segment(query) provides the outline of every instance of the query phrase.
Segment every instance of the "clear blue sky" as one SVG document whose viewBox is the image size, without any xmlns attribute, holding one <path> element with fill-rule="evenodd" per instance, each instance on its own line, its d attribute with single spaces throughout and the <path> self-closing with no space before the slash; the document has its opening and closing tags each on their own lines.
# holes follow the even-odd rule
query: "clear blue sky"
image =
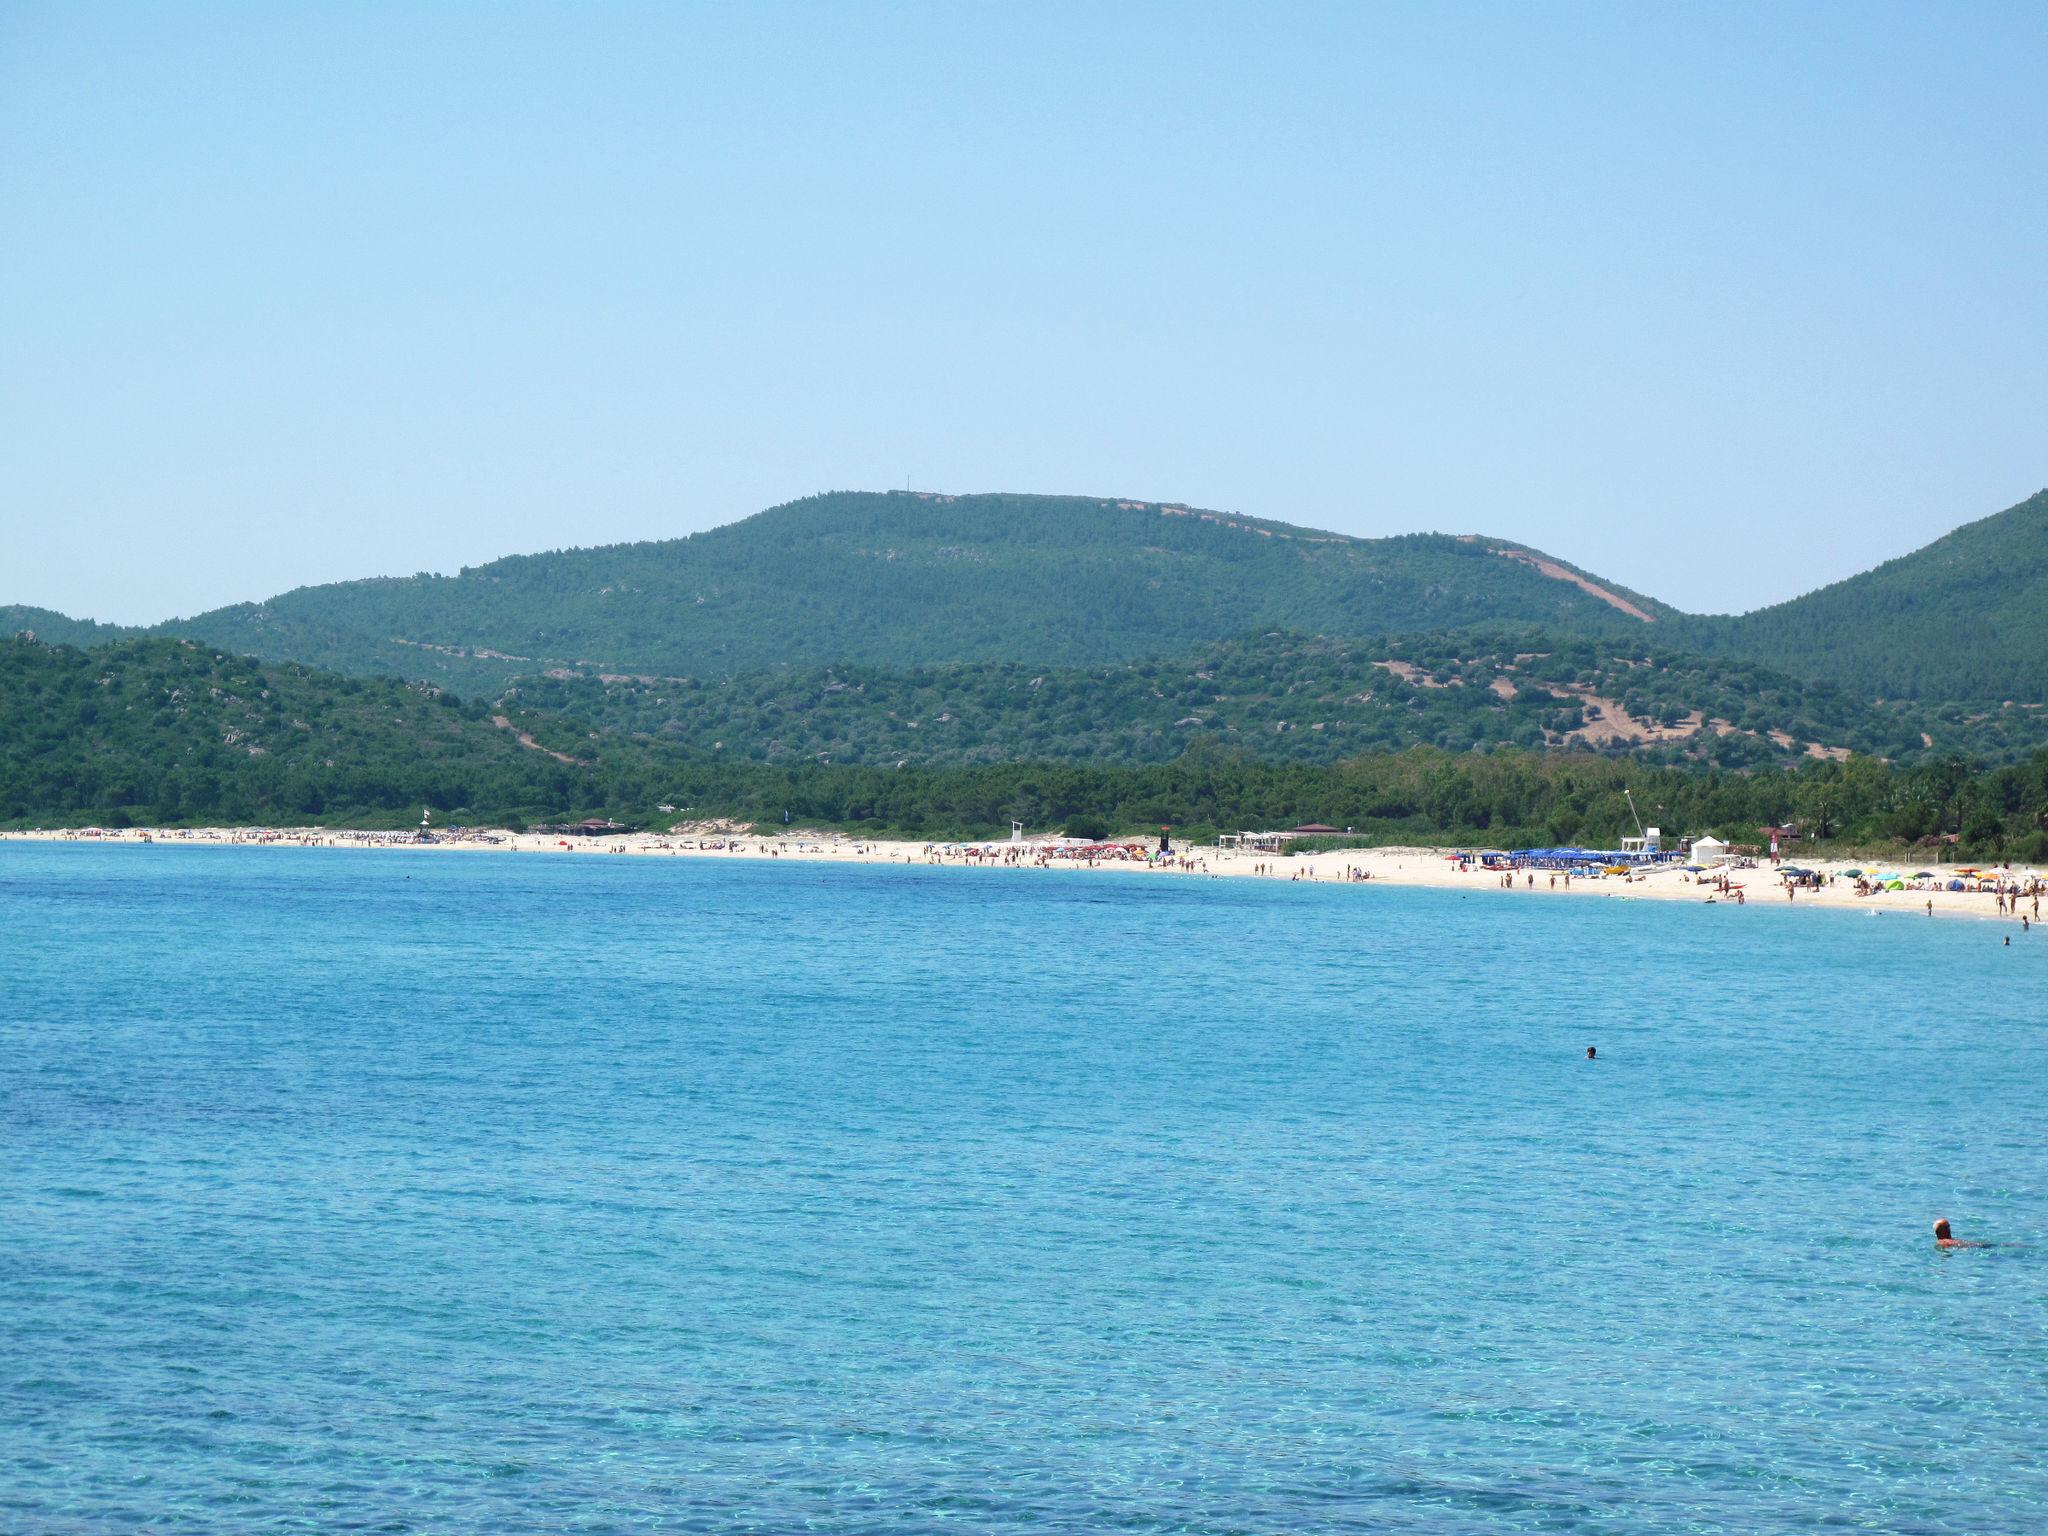
<svg viewBox="0 0 2048 1536">
<path fill-rule="evenodd" d="M 507 552 L 683 534 L 819 489 L 900 487 L 1112 493 L 1177 500 L 1353 531 L 1478 530 L 1527 541 L 1686 607 L 1752 606 L 1853 572 L 2048 485 L 2048 6 L 1839 4 L 1288 6 L 97 5 L 0 3 L 0 597 L 112 620 L 146 621 L 327 579 L 456 567 Z"/>
</svg>

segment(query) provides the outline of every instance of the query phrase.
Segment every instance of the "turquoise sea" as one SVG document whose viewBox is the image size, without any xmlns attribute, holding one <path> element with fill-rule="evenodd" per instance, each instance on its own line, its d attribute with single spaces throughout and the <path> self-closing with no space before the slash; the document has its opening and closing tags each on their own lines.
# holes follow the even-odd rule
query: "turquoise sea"
<svg viewBox="0 0 2048 1536">
<path fill-rule="evenodd" d="M 0 1529 L 9 1532 L 1579 1532 L 2041 1532 L 2048 1523 L 2048 934 L 1908 917 L 1128 876 L 582 857 L 4 844 L 0 860 Z M 1938 1254 L 1929 1222 L 2013 1246 Z"/>
</svg>

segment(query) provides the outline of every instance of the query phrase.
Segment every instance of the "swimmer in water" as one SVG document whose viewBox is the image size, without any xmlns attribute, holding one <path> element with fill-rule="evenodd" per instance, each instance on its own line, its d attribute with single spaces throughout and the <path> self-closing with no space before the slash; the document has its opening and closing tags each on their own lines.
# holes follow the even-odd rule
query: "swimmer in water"
<svg viewBox="0 0 2048 1536">
<path fill-rule="evenodd" d="M 1596 1048 L 1592 1046 L 1587 1046 L 1585 1054 L 1585 1059 L 1590 1060 L 1596 1059 Z"/>
<path fill-rule="evenodd" d="M 1933 1234 L 1936 1247 L 1942 1250 L 1988 1248 L 1991 1244 L 1983 1242 L 1959 1240 L 1953 1237 L 1950 1223 L 1947 1218 L 1937 1218 L 1933 1225 Z"/>
</svg>

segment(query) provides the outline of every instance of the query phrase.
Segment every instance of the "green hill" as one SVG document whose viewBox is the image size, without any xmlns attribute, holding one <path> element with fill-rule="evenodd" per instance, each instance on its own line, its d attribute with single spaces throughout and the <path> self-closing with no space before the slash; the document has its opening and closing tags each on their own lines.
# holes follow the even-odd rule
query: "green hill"
<svg viewBox="0 0 2048 1536">
<path fill-rule="evenodd" d="M 15 604 L 0 605 L 0 640 L 26 634 L 49 644 L 89 647 L 108 643 L 142 633 L 133 628 L 75 619 L 51 610 Z"/>
<path fill-rule="evenodd" d="M 295 665 L 267 665 L 178 639 L 130 640 L 91 650 L 0 639 L 0 822 L 46 817 L 60 822 L 104 815 L 117 822 L 204 819 L 241 823 L 334 819 L 361 824 L 416 819 L 423 805 L 450 812 L 473 806 L 503 815 L 576 803 L 576 770 L 528 748 L 429 684 L 338 677 Z"/>
<path fill-rule="evenodd" d="M 1235 633 L 1275 627 L 1318 633 L 1374 634 L 1502 621 L 1591 636 L 1645 630 L 1672 610 L 1506 541 L 1426 535 L 1367 540 L 1155 503 L 1064 497 L 836 493 L 804 499 L 686 539 L 512 557 L 445 577 L 390 578 L 313 587 L 159 626 L 226 648 L 360 673 L 391 672 L 466 688 L 557 668 L 658 675 L 729 676 L 768 668 L 849 664 L 895 667 L 974 661 L 1083 666 L 1184 651 Z"/>
<path fill-rule="evenodd" d="M 158 823 L 404 826 L 430 805 L 438 822 L 522 823 L 604 813 L 636 826 L 667 825 L 680 815 L 731 817 L 772 826 L 818 824 L 932 837 L 1001 832 L 1014 817 L 1038 831 L 1084 820 L 1118 830 L 1262 827 L 1320 820 L 1380 841 L 1521 843 L 1618 837 L 1631 826 L 1625 787 L 1666 826 L 1748 835 L 1759 825 L 1796 815 L 1827 835 L 1902 844 L 1953 832 L 1969 856 L 2048 857 L 2048 756 L 1982 772 L 1949 761 L 1899 768 L 1873 759 L 1801 760 L 1796 770 L 1742 773 L 1578 752 L 1447 752 L 1427 746 L 1325 762 L 1273 761 L 1205 737 L 1169 762 L 1006 762 L 950 766 L 747 762 L 590 728 L 567 714 L 533 714 L 531 730 L 423 684 L 359 679 L 229 655 L 190 642 L 150 638 L 88 650 L 0 640 L 0 826 Z M 1411 664 L 1448 694 L 1474 689 L 1420 654 Z M 1553 677 L 1530 658 L 1514 660 L 1521 678 Z"/>
<path fill-rule="evenodd" d="M 1942 717 L 1919 706 L 1874 706 L 1830 685 L 1805 682 L 1743 661 L 1602 641 L 1549 639 L 1527 632 L 1478 629 L 1359 640 L 1268 633 L 1214 644 L 1186 656 L 1077 668 L 975 662 L 905 669 L 847 666 L 699 678 L 562 675 L 515 679 L 493 706 L 527 723 L 562 720 L 577 734 L 623 732 L 695 752 L 776 764 L 804 761 L 951 764 L 1036 760 L 1165 762 L 1205 739 L 1226 742 L 1265 758 L 1324 762 L 1405 748 L 1591 750 L 1747 768 L 1854 752 L 1908 760 L 1951 753 L 2010 760 L 2048 740 L 2048 713 L 2020 708 Z"/>
<path fill-rule="evenodd" d="M 696 679 L 699 686 L 748 679 L 773 714 L 777 674 L 1015 666 L 1031 672 L 1169 664 L 1241 635 L 1426 636 L 1485 626 L 1616 647 L 1612 654 L 1713 655 L 1771 672 L 1774 699 L 1714 702 L 1715 683 L 1694 674 L 1695 708 L 1733 721 L 1753 704 L 1783 716 L 1789 677 L 1858 699 L 1953 706 L 1923 732 L 1942 744 L 1990 734 L 1994 751 L 2031 737 L 2033 724 L 2010 711 L 2048 704 L 2048 491 L 1881 567 L 1786 603 L 1736 617 L 1690 616 L 1505 539 L 1424 534 L 1367 540 L 1170 504 L 1069 497 L 846 493 L 817 496 L 683 539 L 509 557 L 450 576 L 383 578 L 311 587 L 153 627 L 229 650 L 356 674 L 410 676 L 476 695 L 555 675 Z M 136 632 L 22 607 L 0 609 L 0 631 L 89 646 Z M 1894 721 L 1813 716 L 1860 751 L 1879 740 L 1910 752 Z M 1028 719 L 983 738 L 1032 746 L 1075 735 L 1033 706 Z M 1520 719 L 1507 738 L 1539 740 L 1554 729 Z M 848 752 L 850 743 L 827 734 L 812 752 Z M 931 714 L 921 697 L 903 696 L 904 710 Z M 1480 722 L 1478 739 L 1492 742 L 1498 721 Z M 1470 722 L 1440 721 L 1454 738 Z"/>
<path fill-rule="evenodd" d="M 1197 761 L 1215 776 L 1307 794 L 1297 768 L 1344 772 L 1422 747 L 1462 761 L 1527 747 L 1568 760 L 1593 754 L 1692 768 L 1827 767 L 1844 746 L 1913 758 L 1923 720 L 1732 662 L 1481 630 L 1362 643 L 1270 634 L 1214 645 L 1188 658 L 1037 671 L 997 662 L 922 669 L 839 668 L 704 681 L 577 677 L 519 679 L 492 703 L 465 703 L 433 684 L 353 677 L 229 654 L 191 641 L 152 637 L 86 649 L 0 640 L 0 822 L 410 824 L 427 805 L 442 819 L 521 823 L 605 812 L 646 824 L 663 803 L 763 815 L 809 784 L 811 814 L 850 822 L 885 813 L 890 826 L 952 831 L 1018 816 L 1100 812 L 1099 786 L 1151 783 L 1116 773 Z M 2007 760 L 2041 737 L 2041 712 L 2015 716 L 2035 734 L 1993 740 L 1982 723 L 1939 738 L 1940 753 L 1978 745 Z M 1031 799 L 1025 786 L 1067 784 L 1080 799 Z M 962 782 L 977 785 L 972 815 L 956 797 Z M 1059 763 L 1088 775 L 1047 777 Z"/>
<path fill-rule="evenodd" d="M 1753 659 L 1802 677 L 1823 679 L 1871 698 L 1962 699 L 2048 704 L 2048 490 L 2009 509 L 1963 527 L 1906 556 L 1791 601 L 1730 619 L 1687 619 L 1681 629 L 1689 645 Z"/>
</svg>

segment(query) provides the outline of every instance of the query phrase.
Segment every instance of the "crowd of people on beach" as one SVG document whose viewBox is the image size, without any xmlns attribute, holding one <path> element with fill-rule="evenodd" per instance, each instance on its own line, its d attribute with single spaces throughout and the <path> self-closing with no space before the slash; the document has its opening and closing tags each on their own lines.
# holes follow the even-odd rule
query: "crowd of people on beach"
<svg viewBox="0 0 2048 1536">
<path fill-rule="evenodd" d="M 426 844 L 552 854 L 677 855 L 712 853 L 744 858 L 850 859 L 958 867 L 1132 869 L 1210 878 L 1248 875 L 1297 883 L 1365 883 L 1378 875 L 1409 883 L 1400 863 L 1389 864 L 1387 855 L 1412 855 L 1425 867 L 1419 883 L 1441 883 L 1425 872 L 1432 863 L 1457 875 L 1491 874 L 1502 890 L 1644 887 L 1652 894 L 1676 895 L 1672 881 L 1707 889 L 1706 901 L 1746 906 L 1746 884 L 1761 876 L 1761 855 L 1719 860 L 1702 869 L 1668 860 L 1622 868 L 1554 867 L 1516 855 L 1388 849 L 1345 860 L 1202 845 L 1156 846 L 1148 839 L 1104 841 L 1046 837 L 1005 841 L 900 843 L 811 830 L 769 835 L 722 823 L 653 834 L 583 828 L 538 828 L 526 833 L 456 826 L 395 830 L 254 827 L 161 829 L 88 827 L 13 834 L 67 840 L 408 850 Z M 1841 891 L 1879 911 L 1900 909 L 2002 917 L 2022 936 L 2037 926 L 2048 881 L 2038 872 L 1991 866 L 1923 866 L 1903 875 L 1849 867 L 1799 867 L 1779 859 L 1774 852 L 1769 861 L 1788 902 L 1807 894 L 1841 903 Z"/>
<path fill-rule="evenodd" d="M 1185 850 L 1153 849 L 1141 843 L 1084 843 L 1045 840 L 978 844 L 924 844 L 919 855 L 926 863 L 935 865 L 954 864 L 973 867 L 1019 868 L 1028 867 L 1045 868 L 1057 863 L 1093 868 L 1122 864 L 1187 873 L 1208 873 L 1208 859 Z"/>
<path fill-rule="evenodd" d="M 143 843 L 196 843 L 229 846 L 267 846 L 383 848 L 416 847 L 424 844 L 502 847 L 513 842 L 511 834 L 487 829 L 386 830 L 382 831 L 314 828 L 85 828 L 59 830 L 54 836 L 66 841 L 131 841 Z"/>
</svg>

